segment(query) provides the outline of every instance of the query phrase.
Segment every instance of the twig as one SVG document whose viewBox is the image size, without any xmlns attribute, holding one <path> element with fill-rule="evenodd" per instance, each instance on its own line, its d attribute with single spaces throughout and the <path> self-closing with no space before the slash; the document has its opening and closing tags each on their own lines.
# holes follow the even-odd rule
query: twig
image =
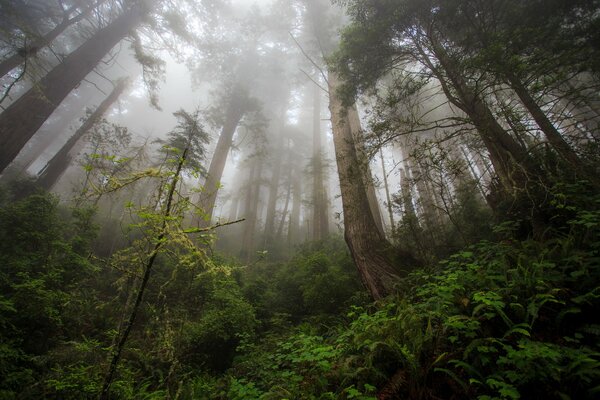
<svg viewBox="0 0 600 400">
<path fill-rule="evenodd" d="M 245 221 L 245 218 L 244 218 L 233 221 L 229 221 L 224 223 L 218 223 L 214 225 L 208 227 L 202 228 L 193 228 L 187 229 L 182 232 L 187 233 L 196 233 L 210 231 L 220 227 L 226 226 Z"/>
<path fill-rule="evenodd" d="M 288 32 L 290 36 L 302 53 L 317 69 L 321 74 L 325 82 L 328 83 L 328 80 L 326 75 L 321 67 L 308 55 L 293 35 L 292 32 Z"/>
<path fill-rule="evenodd" d="M 8 97 L 10 92 L 16 83 L 20 81 L 23 77 L 26 71 L 27 65 L 27 60 L 25 59 L 22 70 L 20 73 L 7 88 L 4 93 L 2 97 L 0 99 L 0 104 Z M 6 108 L 2 107 L 3 111 Z"/>
<path fill-rule="evenodd" d="M 307 72 L 300 68 L 300 71 L 307 76 L 308 79 L 310 80 L 317 86 L 326 93 L 328 94 L 329 92 L 327 89 L 322 86 L 307 73 Z"/>
</svg>

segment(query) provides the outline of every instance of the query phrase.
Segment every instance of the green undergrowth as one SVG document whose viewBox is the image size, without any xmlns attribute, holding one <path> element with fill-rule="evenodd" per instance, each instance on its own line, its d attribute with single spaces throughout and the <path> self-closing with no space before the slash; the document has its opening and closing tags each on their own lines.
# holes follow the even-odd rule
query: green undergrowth
<svg viewBox="0 0 600 400">
<path fill-rule="evenodd" d="M 597 210 L 598 198 L 587 199 L 588 204 L 578 204 L 561 193 L 553 197 L 551 204 L 561 221 L 560 228 L 548 233 L 546 240 L 514 240 L 519 223 L 505 223 L 495 228 L 496 241 L 482 241 L 453 255 L 433 268 L 415 271 L 400 284 L 399 294 L 368 306 L 353 306 L 347 314 L 330 325 L 316 324 L 308 321 L 282 332 L 268 332 L 257 341 L 242 343 L 233 365 L 224 378 L 208 380 L 199 378 L 189 385 L 203 385 L 209 398 L 230 399 L 375 399 L 376 394 L 382 399 L 591 399 L 600 397 L 600 318 L 598 312 L 600 301 L 599 277 L 600 273 L 600 214 Z"/>
<path fill-rule="evenodd" d="M 522 238 L 523 221 L 505 222 L 495 227 L 494 238 L 470 245 L 443 261 L 415 271 L 398 283 L 397 294 L 370 304 L 342 238 L 302 245 L 286 262 L 261 261 L 247 266 L 216 256 L 198 260 L 173 241 L 158 258 L 143 305 L 110 391 L 114 399 L 230 399 L 234 400 L 331 399 L 594 399 L 600 397 L 600 285 L 600 196 L 589 195 L 583 186 L 557 186 L 544 206 L 552 217 L 543 239 Z M 135 271 L 124 268 L 132 264 L 126 248 L 106 260 L 95 257 L 91 249 L 94 238 L 93 210 L 66 209 L 54 198 L 41 192 L 13 202 L 0 193 L 0 260 L 6 267 L 0 275 L 0 399 L 28 398 L 97 399 L 108 358 L 131 291 Z"/>
</svg>

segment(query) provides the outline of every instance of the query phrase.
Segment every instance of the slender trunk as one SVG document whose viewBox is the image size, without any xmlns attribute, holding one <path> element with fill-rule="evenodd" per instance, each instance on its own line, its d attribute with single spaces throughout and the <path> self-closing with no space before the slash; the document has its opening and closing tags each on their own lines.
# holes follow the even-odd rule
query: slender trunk
<svg viewBox="0 0 600 400">
<path fill-rule="evenodd" d="M 301 172 L 297 167 L 293 174 L 293 204 L 288 227 L 288 242 L 290 246 L 297 244 L 299 242 L 300 228 L 300 215 L 302 204 L 302 195 L 301 176 Z"/>
<path fill-rule="evenodd" d="M 512 88 L 544 134 L 551 145 L 560 155 L 565 160 L 578 172 L 582 173 L 586 172 L 582 161 L 577 154 L 564 139 L 560 133 L 543 111 L 520 80 L 513 74 L 509 72 L 505 74 Z"/>
<path fill-rule="evenodd" d="M 182 168 L 187 156 L 187 146 L 179 161 L 171 184 L 167 195 L 165 209 L 164 209 L 160 232 L 156 239 L 155 244 L 145 264 L 141 281 L 131 313 L 126 323 L 122 334 L 113 353 L 109 368 L 104 380 L 103 387 L 99 397 L 100 400 L 109 400 L 109 391 L 111 383 L 121 356 L 122 351 L 130 333 L 134 323 L 144 295 L 145 289 L 149 280 L 151 271 L 155 260 L 164 242 L 167 228 L 167 222 L 170 218 L 176 189 L 180 176 Z"/>
<path fill-rule="evenodd" d="M 402 272 L 395 269 L 387 254 L 389 245 L 377 227 L 369 202 L 363 173 L 355 141 L 355 134 L 352 130 L 349 113 L 354 109 L 350 107 L 344 107 L 336 92 L 339 82 L 336 75 L 330 71 L 329 76 L 329 108 L 331 113 L 334 142 L 342 199 L 345 233 L 345 238 L 364 285 L 374 299 L 380 299 L 392 292 L 395 281 Z"/>
<path fill-rule="evenodd" d="M 135 6 L 124 12 L 108 26 L 99 31 L 95 35 L 76 50 L 66 57 L 64 61 L 47 74 L 41 81 L 8 107 L 0 116 L 0 173 L 6 168 L 28 141 L 62 101 L 96 66 L 110 50 L 141 22 L 144 12 L 141 6 Z"/>
<path fill-rule="evenodd" d="M 387 208 L 390 220 L 391 231 L 394 232 L 395 230 L 395 225 L 393 211 L 393 207 L 390 194 L 388 183 L 387 175 L 383 153 L 382 149 L 380 148 L 379 154 L 381 161 L 385 193 L 386 194 Z"/>
<path fill-rule="evenodd" d="M 245 221 L 240 258 L 246 262 L 250 261 L 253 255 L 256 231 L 257 215 L 258 211 L 257 211 L 260 195 L 262 167 L 262 161 L 259 156 L 255 156 L 250 173 L 249 185 L 245 205 Z"/>
<path fill-rule="evenodd" d="M 102 117 L 108 109 L 119 97 L 128 85 L 127 80 L 120 80 L 109 95 L 87 119 L 77 131 L 68 140 L 49 162 L 45 166 L 38 174 L 37 182 L 42 187 L 47 190 L 51 189 L 69 166 L 72 159 L 71 151 L 81 139 Z"/>
<path fill-rule="evenodd" d="M 206 216 L 206 220 L 201 223 L 203 225 L 210 225 L 219 188 L 225 166 L 233 141 L 233 136 L 244 113 L 242 96 L 237 89 L 235 90 L 226 112 L 225 119 L 209 168 L 204 188 L 207 193 L 206 197 L 202 199 L 200 205 Z"/>
<path fill-rule="evenodd" d="M 288 182 L 285 202 L 280 221 L 278 227 L 276 235 L 277 241 L 281 241 L 282 233 L 283 235 L 283 230 L 289 207 L 290 200 L 291 196 L 291 190 L 292 186 L 290 180 L 288 180 Z M 291 177 L 288 178 L 291 179 Z"/>
<path fill-rule="evenodd" d="M 83 9 L 80 13 L 69 19 L 70 14 L 75 11 L 75 6 L 71 9 L 66 11 L 64 19 L 50 31 L 43 36 L 38 38 L 24 48 L 5 59 L 0 63 L 0 77 L 3 77 L 15 68 L 22 64 L 26 58 L 34 56 L 42 49 L 47 46 L 53 41 L 69 27 L 74 24 L 84 19 L 94 9 L 103 1 L 95 2 L 95 1 Z"/>
<path fill-rule="evenodd" d="M 271 180 L 269 184 L 269 195 L 266 213 L 265 226 L 265 244 L 270 246 L 274 235 L 276 208 L 277 204 L 279 184 L 281 171 L 283 147 L 283 132 L 284 122 L 282 118 L 280 126 L 274 157 L 275 157 L 272 172 Z"/>
<path fill-rule="evenodd" d="M 440 72 L 439 68 L 435 67 L 426 54 L 421 50 L 424 61 L 437 76 L 447 97 L 457 106 L 466 113 L 477 130 L 490 155 L 493 166 L 500 179 L 505 191 L 510 194 L 516 190 L 524 188 L 530 176 L 539 176 L 540 172 L 528 155 L 526 149 L 523 148 L 501 127 L 491 111 L 481 98 L 464 80 L 456 64 L 436 40 L 431 37 L 433 51 L 446 75 Z M 446 83 L 450 83 L 456 92 L 456 98 L 449 90 Z"/>
</svg>

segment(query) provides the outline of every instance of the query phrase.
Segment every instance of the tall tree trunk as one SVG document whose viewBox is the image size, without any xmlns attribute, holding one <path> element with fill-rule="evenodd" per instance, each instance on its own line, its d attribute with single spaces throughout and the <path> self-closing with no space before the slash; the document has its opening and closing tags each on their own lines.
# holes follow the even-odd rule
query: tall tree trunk
<svg viewBox="0 0 600 400">
<path fill-rule="evenodd" d="M 328 211 L 324 185 L 321 134 L 321 90 L 318 86 L 314 85 L 313 102 L 313 194 L 313 203 L 312 240 L 319 241 L 323 239 L 328 235 Z"/>
<path fill-rule="evenodd" d="M 96 66 L 109 51 L 143 20 L 144 8 L 140 5 L 136 5 L 124 12 L 108 26 L 100 30 L 96 34 L 68 56 L 33 87 L 6 109 L 0 116 L 0 173 L 6 168 L 28 141 L 62 101 Z"/>
<path fill-rule="evenodd" d="M 206 216 L 206 220 L 200 223 L 204 226 L 210 225 L 219 188 L 228 155 L 231 149 L 234 134 L 240 121 L 244 114 L 244 101 L 240 89 L 235 89 L 231 97 L 225 116 L 225 120 L 210 164 L 206 180 L 204 185 L 204 189 L 207 193 L 205 197 L 200 201 L 200 205 Z"/>
<path fill-rule="evenodd" d="M 79 129 L 75 132 L 55 155 L 38 174 L 37 183 L 42 187 L 47 190 L 51 189 L 69 166 L 72 159 L 71 151 L 81 139 L 102 117 L 108 109 L 119 97 L 128 85 L 128 81 L 124 79 L 118 81 L 115 87 L 109 95 L 86 120 Z"/>
<path fill-rule="evenodd" d="M 340 84 L 335 73 L 330 72 L 328 81 L 329 89 L 329 108 L 331 113 L 334 142 L 342 199 L 345 233 L 345 238 L 364 285 L 374 299 L 379 299 L 391 293 L 396 280 L 403 271 L 396 270 L 387 254 L 389 245 L 377 227 L 369 202 L 361 164 L 355 142 L 355 134 L 352 129 L 349 119 L 353 107 L 344 107 L 336 91 Z"/>
<path fill-rule="evenodd" d="M 246 262 L 250 261 L 253 255 L 256 231 L 257 215 L 257 211 L 260 195 L 262 168 L 262 159 L 258 156 L 254 156 L 252 163 L 245 202 L 244 218 L 245 218 L 243 235 L 242 240 L 242 247 L 240 253 L 240 258 Z"/>
<path fill-rule="evenodd" d="M 92 0 L 92 2 L 82 9 L 80 13 L 70 19 L 69 16 L 76 10 L 77 6 L 74 6 L 70 9 L 65 11 L 65 16 L 63 20 L 50 31 L 43 36 L 38 38 L 24 48 L 13 54 L 7 58 L 0 62 L 0 77 L 3 77 L 15 68 L 22 64 L 27 58 L 35 55 L 42 49 L 47 46 L 53 41 L 69 27 L 82 20 L 94 9 L 104 1 L 102 0 L 98 1 Z"/>
<path fill-rule="evenodd" d="M 293 203 L 288 226 L 288 243 L 290 247 L 298 243 L 300 239 L 300 215 L 302 204 L 302 196 L 301 171 L 297 168 L 295 168 L 293 174 L 292 182 L 293 190 Z"/>
<path fill-rule="evenodd" d="M 274 151 L 274 162 L 273 164 L 271 180 L 269 184 L 269 195 L 266 213 L 264 238 L 266 246 L 271 246 L 275 232 L 275 220 L 277 203 L 279 192 L 279 187 L 284 146 L 283 147 L 284 123 L 284 119 L 282 116 L 278 129 L 279 130 L 277 140 L 276 147 Z"/>
<path fill-rule="evenodd" d="M 365 149 L 363 133 L 358 112 L 355 105 L 347 108 L 347 118 L 353 137 L 353 142 L 356 148 L 357 156 L 360 163 L 360 168 L 364 184 L 366 188 L 369 205 L 376 226 L 382 237 L 385 237 L 385 231 L 383 225 L 383 220 L 375 189 L 374 182 L 366 149 Z"/>
</svg>

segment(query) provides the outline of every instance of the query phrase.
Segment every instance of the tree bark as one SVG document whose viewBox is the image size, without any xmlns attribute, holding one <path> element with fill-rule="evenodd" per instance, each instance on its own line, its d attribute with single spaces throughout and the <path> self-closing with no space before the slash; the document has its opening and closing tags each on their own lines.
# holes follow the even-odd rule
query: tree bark
<svg viewBox="0 0 600 400">
<path fill-rule="evenodd" d="M 337 76 L 330 71 L 329 76 L 329 107 L 331 115 L 336 159 L 338 170 L 342 200 L 345 230 L 344 235 L 364 285 L 375 300 L 380 299 L 391 293 L 395 282 L 400 274 L 407 271 L 397 271 L 386 253 L 389 245 L 377 227 L 369 202 L 364 177 L 356 147 L 355 138 L 349 119 L 349 113 L 353 111 L 353 107 L 344 107 L 341 100 L 336 93 L 339 83 Z"/>
<path fill-rule="evenodd" d="M 370 208 L 374 219 L 375 224 L 381 235 L 381 236 L 385 238 L 385 231 L 383 225 L 383 220 L 378 200 L 375 189 L 374 182 L 369 162 L 370 161 L 365 148 L 362 128 L 358 112 L 355 105 L 347 108 L 347 117 L 353 137 L 354 146 L 355 145 L 363 181 L 365 185 Z"/>
<path fill-rule="evenodd" d="M 200 225 L 206 226 L 210 225 L 213 214 L 217 196 L 228 155 L 231 149 L 234 134 L 240 121 L 244 114 L 244 108 L 242 96 L 239 90 L 234 90 L 225 115 L 225 119 L 209 168 L 204 187 L 208 194 L 200 201 L 200 206 L 206 214 L 206 220 L 201 222 Z"/>
<path fill-rule="evenodd" d="M 109 95 L 97 108 L 80 127 L 45 166 L 38 174 L 37 183 L 44 189 L 49 190 L 53 187 L 68 167 L 72 159 L 71 151 L 81 139 L 102 117 L 111 105 L 116 101 L 126 88 L 128 84 L 127 80 L 120 80 Z"/>
<path fill-rule="evenodd" d="M 62 101 L 96 66 L 109 51 L 143 20 L 144 9 L 139 4 L 124 12 L 108 26 L 99 31 L 90 39 L 76 50 L 66 57 L 64 61 L 47 74 L 41 81 L 13 103 L 0 115 L 0 173 L 6 168 L 28 141 Z"/>
</svg>

